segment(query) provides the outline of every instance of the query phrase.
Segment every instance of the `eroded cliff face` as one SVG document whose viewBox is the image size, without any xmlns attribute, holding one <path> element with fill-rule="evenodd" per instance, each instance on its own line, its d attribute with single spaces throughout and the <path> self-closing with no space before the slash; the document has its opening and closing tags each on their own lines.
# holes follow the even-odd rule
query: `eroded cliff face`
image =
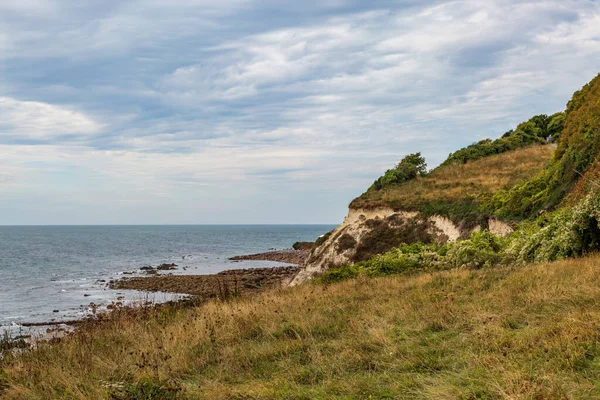
<svg viewBox="0 0 600 400">
<path fill-rule="evenodd" d="M 319 276 L 329 269 L 346 264 L 350 264 L 368 259 L 376 254 L 380 254 L 402 243 L 412 243 L 419 242 L 430 243 L 435 242 L 442 244 L 448 241 L 455 241 L 462 237 L 468 236 L 470 232 L 482 229 L 478 227 L 466 230 L 453 223 L 449 218 L 439 215 L 425 217 L 416 212 L 396 211 L 391 208 L 378 208 L 376 209 L 350 209 L 343 223 L 336 228 L 325 242 L 318 247 L 312 250 L 303 267 L 291 282 L 290 286 L 298 285 Z M 488 225 L 490 232 L 501 237 L 513 231 L 509 225 L 496 219 L 489 219 Z"/>
</svg>

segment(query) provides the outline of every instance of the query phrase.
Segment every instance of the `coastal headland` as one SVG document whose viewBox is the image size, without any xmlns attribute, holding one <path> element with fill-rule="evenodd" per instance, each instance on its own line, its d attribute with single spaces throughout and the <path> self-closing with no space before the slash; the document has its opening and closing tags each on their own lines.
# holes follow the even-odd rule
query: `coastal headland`
<svg viewBox="0 0 600 400">
<path fill-rule="evenodd" d="M 600 399 L 600 171 L 600 75 L 574 95 L 564 112 L 535 116 L 494 140 L 483 140 L 456 151 L 434 170 L 428 170 L 420 153 L 407 155 L 351 203 L 345 223 L 316 240 L 301 266 L 236 270 L 203 277 L 154 274 L 143 278 L 134 277 L 111 283 L 135 289 L 194 293 L 201 300 L 130 309 L 117 307 L 99 323 L 89 321 L 67 337 L 21 351 L 9 352 L 0 363 L 0 398 L 16 399 L 354 399 Z M 293 253 L 273 254 L 235 257 L 241 259 L 290 262 Z M 301 280 L 286 286 L 299 267 Z"/>
</svg>

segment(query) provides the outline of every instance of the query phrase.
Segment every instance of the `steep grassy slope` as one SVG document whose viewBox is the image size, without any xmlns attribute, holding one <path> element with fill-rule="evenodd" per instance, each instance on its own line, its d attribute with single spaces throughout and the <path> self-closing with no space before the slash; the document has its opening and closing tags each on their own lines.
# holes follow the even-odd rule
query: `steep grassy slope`
<svg viewBox="0 0 600 400">
<path fill-rule="evenodd" d="M 0 361 L 0 397 L 8 399 L 146 399 L 227 398 L 250 399 L 347 399 L 351 398 L 450 399 L 595 399 L 600 398 L 600 257 L 594 257 L 516 268 L 447 271 L 420 275 L 354 280 L 328 286 L 307 285 L 229 302 L 212 302 L 198 308 L 149 310 L 136 316 L 116 314 L 111 322 L 87 328 L 54 346 L 42 344 L 38 349 Z"/>
<path fill-rule="evenodd" d="M 486 205 L 495 191 L 511 189 L 516 184 L 523 183 L 539 174 L 549 161 L 554 149 L 551 145 L 534 145 L 528 147 L 499 154 L 464 163 L 455 163 L 437 169 L 423 177 L 418 177 L 398 185 L 392 185 L 380 190 L 369 190 L 351 203 L 350 209 L 369 209 L 381 207 L 390 207 L 397 210 L 418 211 L 426 215 L 439 214 L 449 216 L 453 221 L 470 220 L 475 224 L 480 223 L 486 213 Z"/>
<path fill-rule="evenodd" d="M 567 106 L 565 126 L 557 149 L 550 164 L 535 178 L 522 185 L 516 187 L 505 193 L 501 193 L 496 197 L 498 208 L 496 213 L 501 216 L 511 218 L 529 218 L 537 216 L 541 212 L 554 209 L 567 199 L 573 202 L 585 197 L 590 186 L 590 181 L 594 181 L 599 173 L 598 158 L 600 151 L 600 75 L 574 94 Z M 587 180 L 581 181 L 581 177 L 586 175 Z"/>
</svg>

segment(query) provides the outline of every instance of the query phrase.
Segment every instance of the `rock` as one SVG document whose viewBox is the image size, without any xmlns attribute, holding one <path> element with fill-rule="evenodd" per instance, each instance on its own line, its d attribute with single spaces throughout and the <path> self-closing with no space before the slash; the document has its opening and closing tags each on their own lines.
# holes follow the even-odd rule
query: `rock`
<svg viewBox="0 0 600 400">
<path fill-rule="evenodd" d="M 248 260 L 263 261 L 274 261 L 300 265 L 304 262 L 308 254 L 306 251 L 298 250 L 289 249 L 285 250 L 280 250 L 248 255 L 230 257 L 229 260 L 234 261 Z"/>
<path fill-rule="evenodd" d="M 169 264 L 164 263 L 166 264 L 162 264 L 155 268 L 158 270 L 173 270 L 177 269 L 177 264 L 173 263 Z"/>
</svg>

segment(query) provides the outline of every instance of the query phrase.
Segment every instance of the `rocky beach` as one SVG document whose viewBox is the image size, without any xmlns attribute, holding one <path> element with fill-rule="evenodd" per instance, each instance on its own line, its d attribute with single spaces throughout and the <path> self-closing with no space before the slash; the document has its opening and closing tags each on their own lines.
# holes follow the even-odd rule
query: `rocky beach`
<svg viewBox="0 0 600 400">
<path fill-rule="evenodd" d="M 236 270 L 229 270 L 210 275 L 171 275 L 129 278 L 124 278 L 111 284 L 109 288 L 118 290 L 125 289 L 152 292 L 162 292 L 192 295 L 202 299 L 215 298 L 226 298 L 232 296 L 246 295 L 259 292 L 264 290 L 286 286 L 300 269 L 295 266 L 285 266 L 283 267 L 242 269 Z"/>
<path fill-rule="evenodd" d="M 228 259 L 232 261 L 272 261 L 295 265 L 289 266 L 237 269 L 223 271 L 215 274 L 199 275 L 156 275 L 144 277 L 128 277 L 109 282 L 108 288 L 118 290 L 134 290 L 148 292 L 156 292 L 185 294 L 204 299 L 217 297 L 221 298 L 233 296 L 247 295 L 269 289 L 284 287 L 289 283 L 298 272 L 308 253 L 302 250 L 284 249 L 248 255 L 235 256 Z M 169 270 L 162 265 L 153 270 L 146 267 L 149 271 Z M 175 269 L 177 264 L 173 264 L 168 266 Z"/>
</svg>

